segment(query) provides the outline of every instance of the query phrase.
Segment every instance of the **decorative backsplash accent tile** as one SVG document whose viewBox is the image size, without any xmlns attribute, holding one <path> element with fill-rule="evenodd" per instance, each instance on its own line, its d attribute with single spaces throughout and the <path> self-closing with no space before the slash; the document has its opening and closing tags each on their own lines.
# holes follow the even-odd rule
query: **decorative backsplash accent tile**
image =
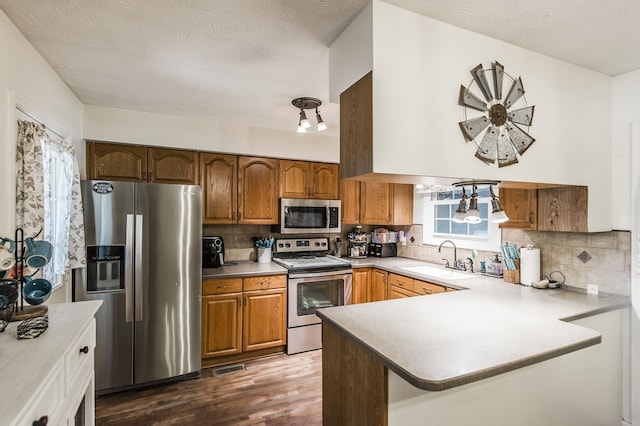
<svg viewBox="0 0 640 426">
<path fill-rule="evenodd" d="M 592 259 L 592 257 L 588 252 L 584 251 L 582 251 L 577 257 L 584 263 L 586 264 L 588 262 Z"/>
</svg>

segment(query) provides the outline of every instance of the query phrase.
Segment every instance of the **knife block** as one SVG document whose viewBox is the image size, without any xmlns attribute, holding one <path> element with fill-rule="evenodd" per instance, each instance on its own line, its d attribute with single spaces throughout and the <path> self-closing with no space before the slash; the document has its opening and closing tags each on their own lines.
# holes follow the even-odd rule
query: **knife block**
<svg viewBox="0 0 640 426">
<path fill-rule="evenodd" d="M 518 259 L 513 259 L 514 262 L 516 266 L 516 270 L 509 270 L 505 268 L 503 270 L 503 278 L 505 282 L 507 282 L 516 284 L 520 284 L 520 260 Z"/>
</svg>

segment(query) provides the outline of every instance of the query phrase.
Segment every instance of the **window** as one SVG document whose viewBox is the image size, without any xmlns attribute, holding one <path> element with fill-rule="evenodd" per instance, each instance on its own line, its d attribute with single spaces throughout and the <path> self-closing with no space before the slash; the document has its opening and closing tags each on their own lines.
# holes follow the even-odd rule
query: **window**
<svg viewBox="0 0 640 426">
<path fill-rule="evenodd" d="M 70 153 L 66 152 L 58 145 L 49 141 L 41 141 L 43 160 L 44 188 L 44 239 L 52 243 L 53 247 L 53 257 L 43 271 L 43 277 L 47 279 L 55 286 L 62 284 L 62 280 L 65 273 L 68 249 L 68 236 L 69 228 L 68 224 L 73 176 L 73 158 Z"/>
<path fill-rule="evenodd" d="M 462 197 L 462 188 L 445 189 L 435 192 L 424 194 L 422 201 L 423 205 L 423 243 L 437 245 L 446 239 L 452 239 L 458 247 L 491 250 L 497 250 L 500 243 L 501 236 L 498 224 L 493 223 L 489 220 L 491 204 L 490 190 L 488 185 L 477 187 L 478 199 L 478 207 L 481 219 L 480 223 L 474 224 L 453 222 L 452 219 Z"/>
</svg>

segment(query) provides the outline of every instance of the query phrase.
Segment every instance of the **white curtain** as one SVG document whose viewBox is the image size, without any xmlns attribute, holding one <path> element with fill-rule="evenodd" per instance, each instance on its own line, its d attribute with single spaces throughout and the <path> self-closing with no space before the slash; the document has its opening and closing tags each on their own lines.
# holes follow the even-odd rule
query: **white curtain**
<svg viewBox="0 0 640 426">
<path fill-rule="evenodd" d="M 19 120 L 18 124 L 16 218 L 16 225 L 23 228 L 25 237 L 33 236 L 43 231 L 39 237 L 52 243 L 54 247 L 52 260 L 43 272 L 46 278 L 55 282 L 55 275 L 62 275 L 70 269 L 86 266 L 84 231 L 79 171 L 73 147 L 63 140 L 51 137 L 42 124 Z"/>
</svg>

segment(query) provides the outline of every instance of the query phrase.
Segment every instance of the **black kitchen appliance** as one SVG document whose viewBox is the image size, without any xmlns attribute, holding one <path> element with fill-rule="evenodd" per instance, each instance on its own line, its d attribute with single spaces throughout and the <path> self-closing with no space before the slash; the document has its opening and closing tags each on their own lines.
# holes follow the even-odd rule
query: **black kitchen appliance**
<svg viewBox="0 0 640 426">
<path fill-rule="evenodd" d="M 218 236 L 203 236 L 202 261 L 202 268 L 216 268 L 224 265 L 224 242 L 222 237 Z"/>
<path fill-rule="evenodd" d="M 369 243 L 369 256 L 378 257 L 393 257 L 397 256 L 397 243 Z"/>
</svg>

